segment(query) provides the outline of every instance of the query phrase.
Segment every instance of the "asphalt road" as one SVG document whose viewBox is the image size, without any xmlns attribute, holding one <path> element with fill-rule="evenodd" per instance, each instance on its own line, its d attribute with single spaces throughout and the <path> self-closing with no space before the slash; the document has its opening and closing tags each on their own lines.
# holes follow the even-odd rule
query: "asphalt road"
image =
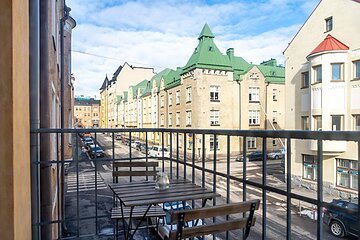
<svg viewBox="0 0 360 240">
<path fill-rule="evenodd" d="M 267 234 L 266 239 L 286 239 L 286 199 L 282 196 L 270 193 L 267 194 L 266 231 Z M 292 239 L 316 239 L 316 221 L 304 216 L 300 216 L 298 207 L 294 206 L 292 209 Z M 285 186 L 283 173 L 280 167 L 280 160 L 271 160 L 267 166 L 268 171 L 267 180 L 270 185 L 282 188 Z M 92 168 L 96 165 L 100 178 L 100 189 L 112 181 L 111 171 L 112 167 L 110 162 L 100 162 L 91 164 Z M 261 171 L 262 169 L 261 162 L 249 162 L 247 165 L 247 176 L 250 180 L 261 182 L 262 176 Z M 251 229 L 251 233 L 248 239 L 261 239 L 262 235 L 262 209 L 257 210 L 257 221 L 255 226 Z M 112 138 L 98 133 L 97 138 L 98 142 L 105 151 L 107 157 L 112 157 Z M 231 182 L 230 187 L 230 191 L 231 201 L 242 201 L 242 188 L 241 183 Z M 226 201 L 225 197 L 227 188 L 226 179 L 218 177 L 216 180 L 216 191 L 224 196 L 216 200 L 217 204 Z M 115 158 L 129 157 L 129 146 L 125 146 L 117 140 L 115 140 Z M 231 175 L 242 177 L 242 162 L 231 161 Z M 248 198 L 261 198 L 262 192 L 258 189 L 248 186 L 247 191 Z M 226 160 L 218 160 L 216 166 L 216 171 L 226 173 L 227 168 Z M 213 188 L 213 174 L 205 174 L 207 188 Z M 338 239 L 330 234 L 327 226 L 324 226 L 324 239 Z M 132 157 L 145 157 L 144 154 L 132 148 Z M 195 182 L 201 183 L 201 172 L 195 171 Z M 164 161 L 165 171 L 170 172 L 170 168 L 169 161 Z M 192 178 L 191 173 L 191 169 L 189 166 L 186 171 L 188 180 Z M 210 161 L 206 161 L 206 168 L 213 169 L 213 163 Z M 183 177 L 183 169 L 181 166 L 179 170 L 179 175 Z M 173 174 L 176 175 L 176 164 L 173 164 Z M 232 236 L 239 236 L 240 232 L 234 232 Z M 105 195 L 112 194 L 105 191 L 101 193 Z M 162 162 L 160 159 L 160 166 L 162 166 Z M 196 163 L 201 165 L 201 161 Z M 95 177 L 89 180 L 95 180 Z M 99 185 L 99 180 L 96 181 Z"/>
</svg>

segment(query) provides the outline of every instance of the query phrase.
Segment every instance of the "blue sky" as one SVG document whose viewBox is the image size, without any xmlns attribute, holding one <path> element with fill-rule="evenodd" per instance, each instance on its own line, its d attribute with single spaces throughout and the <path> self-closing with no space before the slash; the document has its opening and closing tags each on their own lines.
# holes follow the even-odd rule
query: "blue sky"
<svg viewBox="0 0 360 240">
<path fill-rule="evenodd" d="M 77 26 L 73 31 L 73 50 L 84 52 L 105 57 L 99 57 L 73 52 L 73 72 L 76 78 L 75 95 L 81 95 L 99 96 L 99 89 L 106 74 L 111 77 L 114 71 L 125 61 L 137 66 L 153 67 L 157 72 L 166 67 L 173 68 L 184 66 L 197 44 L 197 38 L 204 24 L 208 23 L 215 36 L 215 42 L 223 53 L 230 47 L 235 48 L 235 55 L 240 56 L 249 62 L 257 63 L 275 57 L 279 63 L 283 62 L 282 52 L 320 0 L 264 0 L 248 1 L 242 0 L 232 1 L 206 0 L 182 1 L 167 0 L 157 1 L 129 1 L 103 0 L 99 1 L 83 0 L 67 0 L 67 4 L 72 8 L 71 14 L 77 22 Z"/>
</svg>

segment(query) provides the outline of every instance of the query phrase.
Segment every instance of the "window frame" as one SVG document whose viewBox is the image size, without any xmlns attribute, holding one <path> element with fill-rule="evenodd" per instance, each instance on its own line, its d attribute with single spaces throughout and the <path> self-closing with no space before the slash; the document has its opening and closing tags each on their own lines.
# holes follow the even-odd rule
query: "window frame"
<svg viewBox="0 0 360 240">
<path fill-rule="evenodd" d="M 210 101 L 213 102 L 220 102 L 220 97 L 219 99 L 220 91 L 220 86 L 218 85 L 210 85 Z"/>
<path fill-rule="evenodd" d="M 179 105 L 180 103 L 180 90 L 176 91 L 176 105 Z"/>
<path fill-rule="evenodd" d="M 245 140 L 247 140 L 247 148 L 250 149 L 256 149 L 257 144 L 256 137 L 249 137 Z"/>
<path fill-rule="evenodd" d="M 189 87 L 186 87 L 186 103 L 188 103 L 192 101 L 192 91 L 191 86 L 187 86 Z"/>
<path fill-rule="evenodd" d="M 210 126 L 220 126 L 220 110 L 210 110 Z"/>
<path fill-rule="evenodd" d="M 273 93 L 272 98 L 273 101 L 277 101 L 278 90 L 277 89 L 273 89 Z"/>
<path fill-rule="evenodd" d="M 210 150 L 210 151 L 214 151 L 215 148 L 214 148 L 216 145 L 216 150 L 220 150 L 219 145 L 219 137 L 220 136 L 216 135 L 216 139 L 214 138 L 214 134 L 213 136 L 211 133 L 209 142 Z"/>
<path fill-rule="evenodd" d="M 353 114 L 353 130 L 356 131 L 360 131 L 360 114 Z"/>
<path fill-rule="evenodd" d="M 164 99 L 164 95 L 161 95 L 160 98 L 160 107 L 163 108 L 164 108 L 165 103 Z"/>
<path fill-rule="evenodd" d="M 277 124 L 278 116 L 277 112 L 278 113 L 277 111 L 273 111 L 272 114 L 273 114 L 272 117 L 272 122 L 273 124 Z"/>
<path fill-rule="evenodd" d="M 169 104 L 167 105 L 172 106 L 172 93 L 169 93 L 168 98 L 168 99 Z"/>
<path fill-rule="evenodd" d="M 355 80 L 359 80 L 360 78 L 360 59 L 353 61 L 353 65 L 354 71 L 353 73 L 354 75 L 353 79 Z"/>
<path fill-rule="evenodd" d="M 328 32 L 332 31 L 333 29 L 333 17 L 331 16 L 329 17 L 324 20 L 325 22 L 325 33 Z M 331 24 L 328 24 L 329 23 Z"/>
<path fill-rule="evenodd" d="M 309 71 L 305 71 L 307 72 L 302 72 L 301 75 L 301 88 L 309 88 L 310 84 L 310 75 Z"/>
<path fill-rule="evenodd" d="M 322 65 L 316 65 L 318 66 L 314 66 L 313 69 L 314 79 L 313 77 L 314 81 L 313 84 L 322 83 Z M 320 75 L 320 79 L 319 77 Z"/>
<path fill-rule="evenodd" d="M 314 130 L 317 131 L 321 131 L 322 129 L 322 115 L 313 115 L 314 123 Z M 319 126 L 320 124 L 320 128 Z"/>
<path fill-rule="evenodd" d="M 192 122 L 192 111 L 191 110 L 187 110 L 186 113 L 186 126 L 191 126 Z"/>
<path fill-rule="evenodd" d="M 358 171 L 358 167 L 357 165 L 359 164 L 358 160 L 336 158 L 336 187 L 339 187 L 357 191 L 359 186 L 359 183 L 357 183 L 357 188 L 354 187 L 354 184 L 352 179 L 352 175 L 356 175 L 355 179 L 357 180 Z M 347 186 L 346 186 L 339 184 L 339 179 L 340 181 L 339 174 L 340 173 L 345 173 L 343 172 L 348 173 L 348 175 Z M 347 162 L 348 162 L 348 166 L 340 166 L 340 161 Z M 353 165 L 353 163 L 356 163 L 356 165 Z"/>
<path fill-rule="evenodd" d="M 172 113 L 169 113 L 168 118 L 168 125 L 171 126 L 172 126 Z"/>
<path fill-rule="evenodd" d="M 176 121 L 175 119 L 176 123 L 175 121 L 176 125 L 176 126 L 180 126 L 180 112 L 176 112 Z"/>
<path fill-rule="evenodd" d="M 311 130 L 310 129 L 310 117 L 308 116 L 301 116 L 301 129 L 305 131 Z M 306 123 L 307 127 L 306 129 L 305 124 Z M 306 121 L 305 120 L 306 118 Z"/>
<path fill-rule="evenodd" d="M 248 112 L 249 116 L 248 117 L 249 121 L 249 125 L 252 126 L 256 126 L 260 125 L 260 110 L 249 110 Z M 255 114 L 256 113 L 258 114 Z"/>
<path fill-rule="evenodd" d="M 260 102 L 260 87 L 249 87 L 249 102 Z"/>
<path fill-rule="evenodd" d="M 331 81 L 338 82 L 344 81 L 344 63 L 331 63 Z M 339 79 L 334 79 L 334 66 L 339 66 L 339 71 L 340 71 L 339 75 Z"/>
<path fill-rule="evenodd" d="M 344 129 L 344 115 L 343 115 L 333 114 L 335 115 L 331 115 L 331 130 L 334 131 L 343 131 Z M 340 117 L 340 129 L 338 129 L 334 130 L 334 117 Z"/>
<path fill-rule="evenodd" d="M 303 172 L 302 174 L 302 178 L 311 181 L 317 181 L 317 175 L 318 161 L 317 156 L 313 155 L 302 154 L 302 168 Z M 305 175 L 307 167 L 308 168 L 312 168 L 312 178 Z M 309 159 L 306 159 L 307 158 Z"/>
</svg>

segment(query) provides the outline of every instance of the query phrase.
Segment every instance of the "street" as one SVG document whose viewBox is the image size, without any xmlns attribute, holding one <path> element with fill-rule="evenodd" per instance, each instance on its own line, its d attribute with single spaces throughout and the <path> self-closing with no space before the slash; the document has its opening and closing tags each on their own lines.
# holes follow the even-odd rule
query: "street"
<svg viewBox="0 0 360 240">
<path fill-rule="evenodd" d="M 81 211 L 81 217 L 94 216 L 90 212 L 98 211 L 98 215 L 109 213 L 112 205 L 112 194 L 106 185 L 113 181 L 112 176 L 112 167 L 111 162 L 103 162 L 99 158 L 100 162 L 92 161 L 79 163 L 83 166 L 79 170 L 79 192 L 84 196 L 88 194 L 89 201 L 84 201 L 85 207 L 90 211 Z M 267 239 L 286 239 L 286 197 L 272 193 L 267 193 Z M 315 239 L 317 230 L 316 225 L 316 221 L 311 219 L 307 216 L 300 216 L 299 211 L 299 201 L 292 200 L 292 239 Z M 270 160 L 267 166 L 268 171 L 267 180 L 269 185 L 280 188 L 285 188 L 284 177 L 280 165 L 280 160 Z M 261 172 L 262 170 L 261 162 L 247 162 L 247 176 L 249 180 L 261 182 L 262 176 Z M 261 239 L 262 233 L 262 209 L 260 208 L 255 214 L 257 218 L 255 226 L 251 230 L 249 239 Z M 216 183 L 216 190 L 222 197 L 216 199 L 216 204 L 226 203 L 226 178 L 217 176 Z M 97 138 L 98 143 L 104 149 L 106 157 L 112 158 L 112 138 L 98 133 Z M 230 197 L 231 201 L 242 201 L 242 186 L 239 182 L 230 181 Z M 67 177 L 67 192 L 70 196 L 75 194 L 77 181 L 75 169 L 73 165 L 72 171 L 69 171 Z M 115 158 L 129 157 L 129 146 L 124 145 L 115 139 Z M 110 220 L 102 218 L 97 222 L 93 223 L 95 227 L 99 232 L 104 231 L 109 231 L 112 227 Z M 238 177 L 242 177 L 242 162 L 231 161 L 231 175 Z M 247 195 L 248 199 L 257 198 L 261 198 L 262 194 L 261 190 L 251 186 L 247 186 Z M 219 172 L 226 173 L 227 167 L 226 160 L 218 160 L 215 168 Z M 206 188 L 213 189 L 213 175 L 206 172 L 205 176 Z M 330 234 L 328 227 L 324 225 L 324 239 L 338 239 Z M 202 173 L 196 169 L 195 174 L 195 183 L 201 184 Z M 134 149 L 131 149 L 132 157 L 145 157 L 144 154 Z M 96 180 L 98 199 L 93 199 L 91 197 L 95 189 L 95 182 Z M 213 162 L 210 161 L 206 162 L 206 169 L 213 169 Z M 189 166 L 186 170 L 188 179 L 191 179 L 192 170 Z M 165 171 L 170 173 L 170 164 L 168 160 L 165 163 Z M 97 204 L 98 208 L 102 206 L 100 211 L 94 209 L 96 206 L 91 206 L 90 202 Z M 183 176 L 183 167 L 180 163 L 179 176 Z M 173 177 L 176 177 L 176 164 L 173 164 Z M 230 233 L 236 236 L 242 233 L 234 231 Z M 95 179 L 95 163 L 97 170 L 97 176 Z M 197 165 L 201 166 L 202 162 L 196 162 Z M 73 212 L 71 216 L 75 217 L 77 215 Z M 162 167 L 162 162 L 158 165 Z M 220 239 L 222 239 L 222 235 L 219 235 Z"/>
</svg>

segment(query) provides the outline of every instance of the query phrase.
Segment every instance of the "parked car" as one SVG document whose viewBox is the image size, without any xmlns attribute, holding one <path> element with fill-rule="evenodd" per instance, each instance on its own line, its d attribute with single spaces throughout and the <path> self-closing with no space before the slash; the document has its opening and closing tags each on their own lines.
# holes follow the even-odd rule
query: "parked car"
<svg viewBox="0 0 360 240">
<path fill-rule="evenodd" d="M 89 146 L 94 144 L 94 142 L 92 138 L 87 138 L 84 140 L 84 144 L 86 147 L 90 147 Z"/>
<path fill-rule="evenodd" d="M 146 144 L 145 143 L 141 143 L 138 150 L 144 153 L 146 153 Z M 149 149 L 152 147 L 148 146 L 148 150 Z"/>
<path fill-rule="evenodd" d="M 162 157 L 163 151 L 162 146 L 153 146 L 149 149 L 148 154 L 151 157 Z M 170 153 L 167 147 L 164 147 L 164 157 L 166 158 L 170 158 Z"/>
<path fill-rule="evenodd" d="M 136 148 L 138 144 L 139 146 L 140 142 L 141 141 L 134 140 L 136 141 L 132 141 L 131 146 L 132 148 Z"/>
<path fill-rule="evenodd" d="M 268 154 L 267 153 L 267 158 L 270 159 L 283 159 L 285 157 L 286 151 L 283 147 L 282 149 L 272 152 Z"/>
<path fill-rule="evenodd" d="M 178 202 L 173 202 L 161 204 L 160 205 L 165 211 L 166 215 L 164 219 L 166 220 L 164 222 L 163 218 L 159 219 L 159 224 L 169 229 L 176 230 L 177 226 L 176 224 L 171 225 L 171 211 L 176 210 L 182 210 L 184 209 L 183 204 L 184 203 L 180 201 Z M 194 222 L 196 225 L 194 226 L 199 226 L 204 225 L 204 222 L 200 219 L 196 222 Z M 165 235 L 164 237 L 164 232 L 160 231 L 158 231 L 159 236 L 163 239 L 166 239 Z M 187 227 L 192 227 L 193 221 L 189 221 L 185 223 Z M 192 209 L 192 208 L 186 201 L 185 205 L 185 209 Z M 204 238 L 200 237 L 195 237 L 194 239 L 198 240 L 202 240 Z"/>
<path fill-rule="evenodd" d="M 116 138 L 115 136 L 116 140 L 121 140 L 122 139 L 122 135 L 120 134 L 116 134 Z"/>
<path fill-rule="evenodd" d="M 259 161 L 263 160 L 263 156 L 261 151 L 253 151 L 255 152 L 251 152 L 246 155 L 247 162 L 248 161 Z M 239 155 L 236 159 L 236 161 L 243 161 L 244 158 L 243 155 Z"/>
<path fill-rule="evenodd" d="M 328 208 L 323 208 L 323 213 L 324 211 L 323 222 L 329 226 L 330 233 L 337 237 L 343 237 L 350 234 L 353 235 L 358 236 L 359 234 L 358 215 L 359 208 L 357 203 L 358 199 L 350 200 L 350 201 L 339 199 L 333 199 Z"/>
<path fill-rule="evenodd" d="M 89 154 L 91 158 L 95 158 L 95 155 L 97 158 L 104 157 L 104 153 L 103 149 L 99 146 L 94 146 L 96 147 L 90 148 Z"/>
</svg>

